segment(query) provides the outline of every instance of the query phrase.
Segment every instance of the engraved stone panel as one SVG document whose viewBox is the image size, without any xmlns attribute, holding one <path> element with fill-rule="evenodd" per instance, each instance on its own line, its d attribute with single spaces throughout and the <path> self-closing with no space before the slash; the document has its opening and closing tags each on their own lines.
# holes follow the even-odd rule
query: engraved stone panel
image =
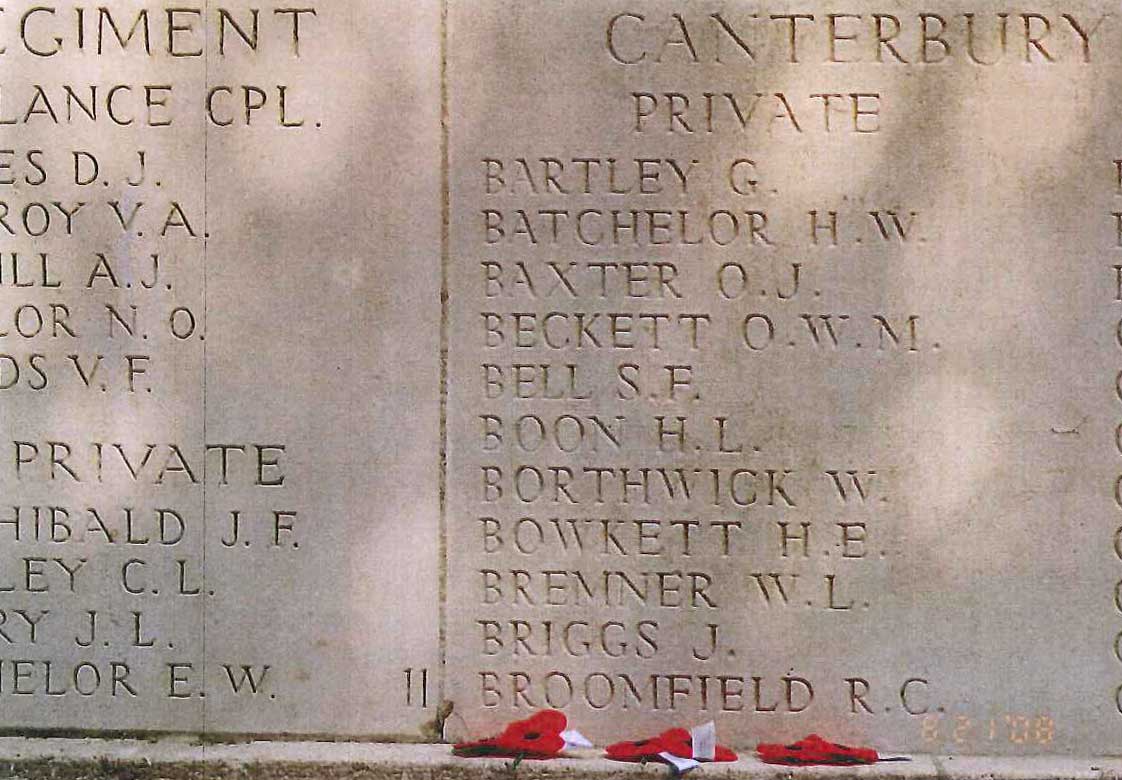
<svg viewBox="0 0 1122 780">
<path fill-rule="evenodd" d="M 456 732 L 478 734 L 536 706 L 561 706 L 590 737 L 615 740 L 712 718 L 730 742 L 799 738 L 810 731 L 907 750 L 982 753 L 1114 752 L 1121 724 L 1119 481 L 1119 234 L 1118 16 L 1109 4 L 890 3 L 453 2 L 449 14 L 450 305 L 448 690 Z"/>
<path fill-rule="evenodd" d="M 124 0 L 112 3 L 6 4 L 0 16 L 0 361 L 0 726 L 6 730 L 169 731 L 248 734 L 419 735 L 436 710 L 437 680 L 440 267 L 439 5 L 435 2 L 384 5 L 359 2 L 150 4 Z"/>
<path fill-rule="evenodd" d="M 482 734 L 537 707 L 556 706 L 599 743 L 715 718 L 723 740 L 740 746 L 819 733 L 894 750 L 1018 755 L 1115 753 L 1122 714 L 1122 137 L 1118 126 L 1122 18 L 1109 3 L 1005 5 L 989 0 L 883 4 L 644 0 L 225 3 L 20 3 L 0 9 L 0 732 L 151 732 L 403 739 Z"/>
</svg>

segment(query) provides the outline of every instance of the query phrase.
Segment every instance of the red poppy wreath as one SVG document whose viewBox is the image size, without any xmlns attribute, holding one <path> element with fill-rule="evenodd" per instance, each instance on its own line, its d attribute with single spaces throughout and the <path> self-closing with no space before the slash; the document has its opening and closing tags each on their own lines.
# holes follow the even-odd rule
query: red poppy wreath
<svg viewBox="0 0 1122 780">
<path fill-rule="evenodd" d="M 872 764 L 881 761 L 904 761 L 909 759 L 902 757 L 885 758 L 880 756 L 875 749 L 864 747 L 854 747 L 827 741 L 814 733 L 797 742 L 786 745 L 774 743 L 761 743 L 757 748 L 758 757 L 765 763 L 791 765 L 832 765 L 839 766 Z"/>
<path fill-rule="evenodd" d="M 670 729 L 654 737 L 637 741 L 619 742 L 606 747 L 606 756 L 612 760 L 644 763 L 650 761 L 658 761 L 669 764 L 680 773 L 694 768 L 703 762 L 712 761 L 723 762 L 734 761 L 738 758 L 734 751 L 716 743 L 715 725 L 711 722 L 688 731 L 683 728 Z"/>
<path fill-rule="evenodd" d="M 566 729 L 567 717 L 557 710 L 542 710 L 528 718 L 508 724 L 501 733 L 493 737 L 454 745 L 453 750 L 455 755 L 463 757 L 498 757 L 541 760 L 557 757 L 566 747 L 592 747 L 590 743 L 578 732 Z"/>
</svg>

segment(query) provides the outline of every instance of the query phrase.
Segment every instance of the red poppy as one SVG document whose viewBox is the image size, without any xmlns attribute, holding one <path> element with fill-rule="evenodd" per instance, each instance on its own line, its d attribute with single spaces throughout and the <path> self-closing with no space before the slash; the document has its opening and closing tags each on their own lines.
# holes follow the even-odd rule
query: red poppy
<svg viewBox="0 0 1122 780">
<path fill-rule="evenodd" d="M 641 762 L 652 760 L 657 760 L 659 753 L 668 752 L 666 747 L 661 740 L 661 736 L 641 740 L 620 742 L 609 745 L 605 748 L 607 758 L 618 761 Z"/>
<path fill-rule="evenodd" d="M 666 731 L 655 737 L 644 740 L 621 742 L 610 745 L 605 749 L 607 758 L 620 761 L 640 762 L 660 760 L 660 754 L 667 753 L 680 758 L 694 759 L 692 735 L 687 729 L 677 728 Z M 717 744 L 713 761 L 734 761 L 738 758 L 731 749 Z"/>
<path fill-rule="evenodd" d="M 566 742 L 562 735 L 568 723 L 565 714 L 555 710 L 542 710 L 524 720 L 512 722 L 497 736 L 472 742 L 456 744 L 453 749 L 455 755 L 463 757 L 499 757 L 533 759 L 546 759 L 555 757 L 564 749 Z"/>
<path fill-rule="evenodd" d="M 817 735 L 813 734 L 800 741 L 789 745 L 762 743 L 757 748 L 759 758 L 766 763 L 793 765 L 860 765 L 876 763 L 880 758 L 876 750 L 862 747 L 852 747 L 827 741 Z"/>
</svg>

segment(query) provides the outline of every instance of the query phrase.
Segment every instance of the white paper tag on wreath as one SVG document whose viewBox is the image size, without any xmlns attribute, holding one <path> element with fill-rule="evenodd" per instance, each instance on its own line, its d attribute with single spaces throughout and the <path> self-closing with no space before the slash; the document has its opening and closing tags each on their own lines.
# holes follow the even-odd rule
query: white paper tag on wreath
<svg viewBox="0 0 1122 780">
<path fill-rule="evenodd" d="M 592 748 L 593 744 L 578 731 L 574 729 L 570 729 L 562 732 L 560 735 L 565 742 L 564 749 L 577 748 Z"/>
<path fill-rule="evenodd" d="M 677 774 L 681 775 L 699 766 L 700 762 L 687 758 L 681 758 L 668 752 L 662 752 L 657 755 L 672 766 Z"/>
<path fill-rule="evenodd" d="M 691 731 L 693 758 L 702 761 L 713 761 L 716 753 L 716 738 L 715 723 L 711 721 L 695 727 Z"/>
</svg>

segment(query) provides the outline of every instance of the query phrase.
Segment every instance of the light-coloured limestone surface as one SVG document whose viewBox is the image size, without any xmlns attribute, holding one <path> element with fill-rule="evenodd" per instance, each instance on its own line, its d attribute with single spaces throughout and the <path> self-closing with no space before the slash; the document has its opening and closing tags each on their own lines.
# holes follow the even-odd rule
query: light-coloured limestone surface
<svg viewBox="0 0 1122 780">
<path fill-rule="evenodd" d="M 539 707 L 557 707 L 599 744 L 715 720 L 722 741 L 742 747 L 818 734 L 886 750 L 945 756 L 866 770 L 875 776 L 1100 776 L 1107 769 L 1061 756 L 1116 755 L 1122 730 L 1122 273 L 1122 13 L 1102 0 L 1012 7 L 990 0 L 792 3 L 739 0 L 328 0 L 94 4 L 17 1 L 0 8 L 0 729 L 2 733 L 423 740 L 484 736 Z M 265 759 L 403 767 L 427 761 L 452 776 L 505 769 L 451 762 L 446 748 L 202 746 L 107 747 L 159 762 Z M 518 771 L 610 775 L 647 771 L 586 759 Z M 749 762 L 706 774 L 780 776 Z M 1020 764 L 949 758 L 981 754 L 1026 757 Z"/>
<path fill-rule="evenodd" d="M 484 733 L 532 706 L 559 705 L 594 739 L 622 739 L 711 718 L 730 741 L 790 741 L 811 732 L 895 749 L 1023 755 L 1115 752 L 1122 732 L 1119 576 L 1122 572 L 1119 423 L 1119 175 L 1118 91 L 1122 21 L 1111 4 L 923 2 L 453 2 L 449 17 L 451 350 L 449 480 L 448 692 L 452 733 Z"/>
<path fill-rule="evenodd" d="M 0 172 L 5 234 L 0 249 L 0 610 L 0 727 L 6 730 L 153 731 L 419 737 L 435 706 L 438 647 L 439 300 L 440 192 L 438 3 L 144 3 L 129 0 L 110 4 L 6 4 L 0 16 Z"/>
<path fill-rule="evenodd" d="M 29 780 L 43 777 L 128 778 L 380 778 L 384 780 L 470 780 L 500 778 L 527 778 L 549 780 L 577 777 L 612 778 L 665 778 L 667 769 L 661 765 L 639 765 L 608 761 L 586 749 L 549 762 L 526 762 L 513 769 L 510 762 L 498 759 L 465 760 L 452 757 L 447 746 L 305 742 L 262 742 L 206 746 L 172 742 L 0 738 L 0 773 Z M 816 778 L 838 780 L 860 777 L 870 780 L 985 780 L 996 777 L 1023 778 L 1034 780 L 1110 780 L 1122 776 L 1122 761 L 1115 759 L 1063 758 L 1013 758 L 916 755 L 906 762 L 863 767 L 817 767 L 799 768 L 770 766 L 750 757 L 730 763 L 705 765 L 690 776 L 731 780 L 788 780 Z"/>
</svg>

